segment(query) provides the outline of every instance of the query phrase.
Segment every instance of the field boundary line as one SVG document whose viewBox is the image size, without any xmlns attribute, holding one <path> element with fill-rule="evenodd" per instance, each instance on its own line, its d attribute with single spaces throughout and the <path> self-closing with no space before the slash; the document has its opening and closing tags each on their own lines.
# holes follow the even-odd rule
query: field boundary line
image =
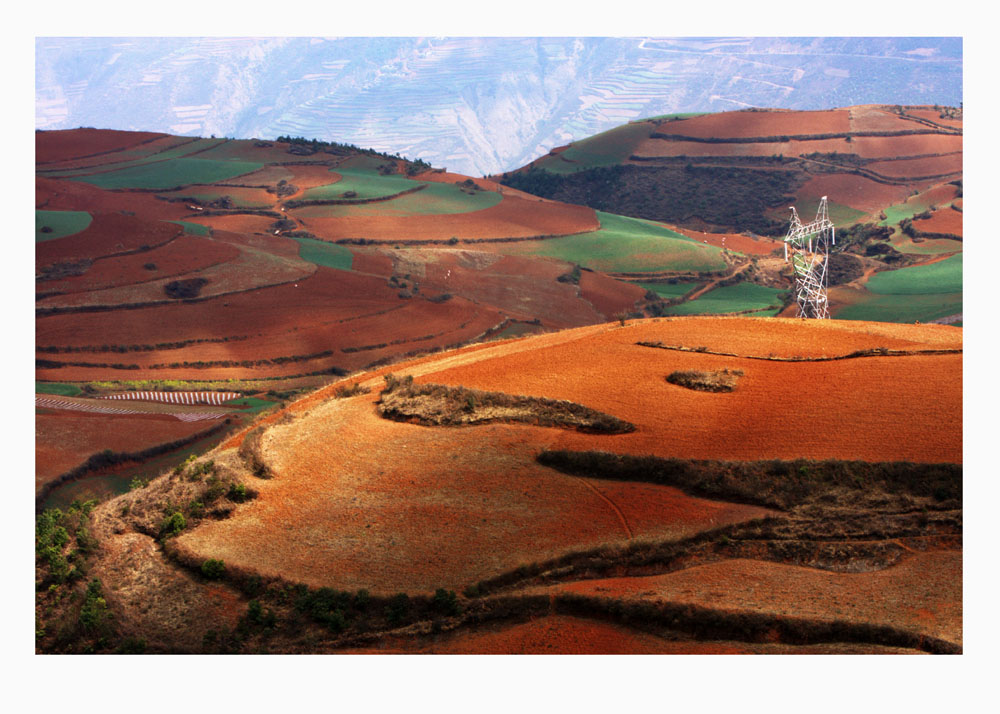
<svg viewBox="0 0 1000 714">
<path fill-rule="evenodd" d="M 847 354 L 829 357 L 825 356 L 815 357 L 784 357 L 773 355 L 768 356 L 756 355 L 743 355 L 729 352 L 715 351 L 704 348 L 694 348 L 681 345 L 667 345 L 657 342 L 650 342 L 638 341 L 636 345 L 645 347 L 668 350 L 704 354 L 768 361 L 793 362 L 823 362 L 872 357 L 890 356 L 894 357 L 907 356 L 919 356 L 953 354 L 963 354 L 963 348 L 928 350 L 897 350 L 885 348 L 880 348 L 861 350 Z"/>
</svg>

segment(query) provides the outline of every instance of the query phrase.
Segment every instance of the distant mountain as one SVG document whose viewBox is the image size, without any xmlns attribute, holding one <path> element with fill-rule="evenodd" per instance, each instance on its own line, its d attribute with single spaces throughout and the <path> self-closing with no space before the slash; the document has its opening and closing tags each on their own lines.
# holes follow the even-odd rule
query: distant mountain
<svg viewBox="0 0 1000 714">
<path fill-rule="evenodd" d="M 727 39 L 577 38 L 272 38 L 40 38 L 36 40 L 36 128 L 55 129 L 86 126 L 192 135 L 272 138 L 286 134 L 352 143 L 428 161 L 469 175 L 511 170 L 559 146 L 634 119 L 676 112 L 722 111 L 750 107 L 813 109 L 869 103 L 960 105 L 962 98 L 962 40 L 958 38 L 731 38 Z"/>
</svg>

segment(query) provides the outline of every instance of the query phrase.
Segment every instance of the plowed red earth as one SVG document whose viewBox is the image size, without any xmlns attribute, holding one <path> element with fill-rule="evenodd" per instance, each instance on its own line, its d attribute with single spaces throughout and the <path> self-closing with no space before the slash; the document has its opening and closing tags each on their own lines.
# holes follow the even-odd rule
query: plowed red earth
<svg viewBox="0 0 1000 714">
<path fill-rule="evenodd" d="M 181 235 L 183 231 L 181 226 L 160 221 L 152 221 L 128 215 L 106 213 L 94 215 L 90 225 L 82 232 L 72 236 L 36 243 L 36 265 L 47 265 L 58 262 L 84 258 L 93 259 L 140 250 L 144 245 L 151 248 L 162 245 Z"/>
<path fill-rule="evenodd" d="M 255 234 L 253 233 L 275 234 L 270 227 L 277 219 L 270 217 L 251 214 L 238 214 L 209 216 L 193 215 L 186 211 L 184 220 L 207 226 L 211 228 L 234 233 Z"/>
<path fill-rule="evenodd" d="M 302 191 L 316 187 L 335 183 L 341 180 L 341 175 L 331 170 L 329 166 L 292 165 L 287 167 L 293 175 L 289 182 L 296 186 Z M 300 196 L 297 194 L 288 198 Z"/>
<path fill-rule="evenodd" d="M 208 428 L 205 422 L 184 422 L 168 415 L 108 415 L 46 410 L 35 415 L 35 488 L 36 494 L 49 482 L 86 461 L 91 455 L 107 449 L 117 452 L 132 452 L 141 451 L 161 443 L 167 443 L 181 439 Z"/>
<path fill-rule="evenodd" d="M 387 638 L 372 648 L 343 650 L 343 654 L 388 654 L 392 653 L 463 654 L 681 654 L 835 654 L 860 653 L 909 654 L 915 651 L 898 648 L 836 644 L 805 646 L 717 641 L 703 642 L 668 639 L 616 624 L 562 615 L 551 615 L 522 623 L 487 626 L 475 630 L 438 635 L 418 641 L 402 638 Z"/>
<path fill-rule="evenodd" d="M 277 476 L 260 484 L 260 495 L 231 519 L 207 523 L 178 539 L 177 546 L 198 558 L 218 558 L 234 566 L 313 585 L 352 589 L 364 587 L 381 594 L 409 591 L 432 591 L 439 586 L 457 590 L 480 579 L 571 550 L 592 548 L 637 537 L 680 537 L 709 527 L 766 515 L 766 509 L 692 498 L 675 489 L 648 484 L 593 482 L 537 466 L 533 455 L 560 430 L 510 425 L 492 425 L 454 429 L 431 428 L 383 420 L 374 412 L 374 395 L 330 401 L 297 418 L 292 425 L 273 426 L 265 437 L 265 452 Z"/>
<path fill-rule="evenodd" d="M 646 290 L 638 286 L 613 279 L 603 274 L 589 271 L 581 271 L 579 283 L 580 294 L 583 299 L 589 302 L 601 313 L 607 318 L 611 318 L 617 314 L 633 312 L 637 301 L 643 299 Z"/>
<path fill-rule="evenodd" d="M 954 119 L 941 116 L 940 111 L 930 108 L 926 109 L 908 109 L 907 113 L 914 116 L 926 119 L 932 122 L 946 126 L 950 126 L 961 127 L 963 123 L 961 119 Z"/>
<path fill-rule="evenodd" d="M 255 290 L 271 286 L 291 283 L 305 279 L 315 271 L 316 266 L 296 258 L 276 255 L 260 250 L 244 249 L 233 259 L 187 274 L 191 278 L 201 278 L 207 281 L 197 296 L 201 299 Z M 169 278 L 161 278 L 150 282 L 119 286 L 88 292 L 51 296 L 38 301 L 39 307 L 147 305 L 158 302 L 169 302 L 173 299 L 166 293 L 166 287 L 173 281 Z"/>
<path fill-rule="evenodd" d="M 527 339 L 490 359 L 486 350 L 467 364 L 433 372 L 433 381 L 491 390 L 574 401 L 633 422 L 639 427 L 635 433 L 611 437 L 561 432 L 553 439 L 554 448 L 598 449 L 691 458 L 716 459 L 826 458 L 961 463 L 961 354 L 866 358 L 828 362 L 779 362 L 654 349 L 634 344 L 638 341 L 654 341 L 750 354 L 833 355 L 882 346 L 903 349 L 961 348 L 961 336 L 955 328 L 834 321 L 808 322 L 759 318 L 688 318 L 647 322 L 590 334 L 591 327 L 562 334 L 558 342 L 547 346 L 554 336 Z M 697 392 L 665 383 L 664 377 L 675 370 L 711 370 L 739 368 L 746 372 L 735 391 L 726 395 Z M 805 432 L 787 429 L 787 415 L 794 412 L 811 428 Z M 803 385 L 809 385 L 809 400 L 802 399 Z"/>
<path fill-rule="evenodd" d="M 905 178 L 917 178 L 927 176 L 933 176 L 959 174 L 963 171 L 963 158 L 961 153 L 934 157 L 875 162 L 867 165 L 869 169 L 885 176 Z"/>
<path fill-rule="evenodd" d="M 40 163 L 53 162 L 117 151 L 144 143 L 166 135 L 160 133 L 144 132 L 132 132 L 90 129 L 74 129 L 53 131 L 35 132 L 35 162 Z"/>
<path fill-rule="evenodd" d="M 633 538 L 673 538 L 764 514 L 762 509 L 692 498 L 665 486 L 575 478 L 537 465 L 533 457 L 544 447 L 714 459 L 825 458 L 961 462 L 961 355 L 871 358 L 819 363 L 783 363 L 660 350 L 634 345 L 637 340 L 683 341 L 703 331 L 734 351 L 785 342 L 784 348 L 846 352 L 863 345 L 961 346 L 961 332 L 950 327 L 762 319 L 686 318 L 664 321 L 643 321 L 627 327 L 600 325 L 465 349 L 407 362 L 354 379 L 375 388 L 371 395 L 329 400 L 333 386 L 300 401 L 288 410 L 292 417 L 270 416 L 262 450 L 277 476 L 260 484 L 260 496 L 228 520 L 206 523 L 177 541 L 193 559 L 219 558 L 236 566 L 311 584 L 386 593 L 455 588 L 523 564 Z M 574 401 L 636 423 L 635 433 L 610 436 L 512 424 L 451 428 L 425 427 L 379 419 L 373 404 L 387 370 L 426 381 Z M 677 369 L 715 369 L 736 367 L 746 372 L 733 394 L 703 394 L 668 384 L 663 377 Z M 788 430 L 787 415 L 795 410 L 810 430 Z M 809 385 L 809 401 L 801 398 L 803 385 Z"/>
<path fill-rule="evenodd" d="M 935 210 L 930 218 L 913 220 L 913 228 L 920 232 L 939 233 L 961 236 L 963 235 L 963 213 L 948 207 Z"/>
<path fill-rule="evenodd" d="M 276 196 L 260 188 L 250 188 L 239 186 L 191 185 L 179 190 L 157 194 L 173 198 L 188 197 L 194 197 L 203 202 L 210 202 L 217 197 L 228 196 L 239 206 L 244 206 L 258 208 L 270 208 L 276 201 Z"/>
<path fill-rule="evenodd" d="M 783 617 L 891 625 L 958 644 L 962 643 L 962 555 L 959 551 L 916 552 L 898 564 L 877 572 L 861 573 L 839 573 L 763 561 L 736 559 L 702 565 L 662 575 L 579 581 L 530 591 L 574 593 L 598 598 L 689 604 L 731 612 L 766 613 Z"/>
<path fill-rule="evenodd" d="M 775 111 L 731 112 L 704 115 L 688 119 L 659 124 L 658 131 L 662 133 L 703 138 L 745 138 L 788 135 L 840 133 L 849 131 L 849 110 L 841 109 L 832 111 L 789 112 Z"/>
<path fill-rule="evenodd" d="M 564 235 L 599 230 L 600 224 L 593 209 L 581 206 L 526 199 L 506 194 L 500 203 L 488 208 L 467 213 L 419 216 L 355 216 L 340 218 L 311 218 L 300 222 L 312 232 L 327 239 L 362 238 L 388 241 L 427 240 L 447 240 L 451 238 L 522 238 L 555 235 Z"/>
<path fill-rule="evenodd" d="M 109 313 L 101 312 L 43 317 L 37 321 L 36 343 L 41 346 L 76 346 L 93 344 L 98 334 L 101 344 L 146 345 L 202 339 L 215 341 L 173 349 L 111 355 L 90 353 L 39 356 L 61 362 L 120 362 L 142 366 L 119 373 L 130 379 L 178 377 L 177 368 L 149 369 L 154 364 L 223 361 L 246 362 L 334 352 L 332 356 L 275 364 L 199 369 L 189 368 L 183 373 L 199 379 L 291 375 L 335 367 L 355 369 L 387 356 L 448 346 L 477 338 L 503 321 L 503 315 L 493 308 L 457 297 L 439 304 L 419 298 L 403 300 L 379 278 L 320 267 L 313 276 L 298 283 L 187 304 L 174 304 Z M 70 367 L 55 369 L 39 369 L 39 377 L 57 379 L 95 379 L 108 368 Z M 255 315 L 251 324 L 246 319 L 249 310 Z M 235 338 L 221 343 L 221 337 Z"/>
<path fill-rule="evenodd" d="M 36 177 L 36 208 L 51 210 L 67 210 L 86 211 L 92 214 L 130 212 L 148 220 L 178 220 L 191 212 L 182 204 L 163 201 L 155 198 L 155 194 L 144 192 L 122 191 L 105 191 L 90 184 L 63 179 L 58 180 Z"/>
<path fill-rule="evenodd" d="M 801 198 L 811 198 L 816 199 L 827 195 L 830 200 L 868 213 L 877 212 L 888 206 L 903 202 L 912 192 L 912 186 L 883 184 L 860 176 L 849 174 L 828 174 L 817 176 L 808 180 L 796 194 Z M 788 218 L 784 214 L 781 218 Z"/>
<path fill-rule="evenodd" d="M 131 255 L 97 260 L 83 275 L 52 281 L 43 281 L 36 284 L 36 292 L 77 292 L 100 289 L 151 281 L 202 269 L 233 260 L 240 255 L 240 250 L 223 242 L 191 236 L 182 236 L 158 248 Z M 151 270 L 143 267 L 151 263 L 156 267 Z"/>
<path fill-rule="evenodd" d="M 863 158 L 891 158 L 932 154 L 945 154 L 963 151 L 963 137 L 958 135 L 923 134 L 918 135 L 887 137 L 854 137 L 849 147 L 850 151 L 854 152 Z"/>
</svg>

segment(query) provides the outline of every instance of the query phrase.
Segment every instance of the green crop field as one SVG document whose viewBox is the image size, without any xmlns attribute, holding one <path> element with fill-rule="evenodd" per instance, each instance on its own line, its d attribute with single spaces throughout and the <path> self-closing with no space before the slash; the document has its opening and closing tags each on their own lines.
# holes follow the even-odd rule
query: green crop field
<svg viewBox="0 0 1000 714">
<path fill-rule="evenodd" d="M 702 285 L 702 283 L 689 283 L 679 282 L 675 284 L 665 283 L 639 282 L 636 284 L 645 289 L 653 292 L 665 299 L 670 299 L 683 296 Z"/>
<path fill-rule="evenodd" d="M 337 182 L 309 189 L 302 195 L 301 200 L 364 199 L 381 198 L 394 195 L 421 185 L 398 174 L 384 176 L 374 172 L 364 170 L 339 168 L 335 171 L 343 177 Z M 344 196 L 347 192 L 352 192 L 356 195 Z"/>
<path fill-rule="evenodd" d="M 194 184 L 206 184 L 229 179 L 260 169 L 264 164 L 254 162 L 240 161 L 218 161 L 194 158 L 178 158 L 172 160 L 143 164 L 107 173 L 81 176 L 77 179 L 105 189 L 134 188 L 163 189 Z"/>
<path fill-rule="evenodd" d="M 781 297 L 785 290 L 743 282 L 738 284 L 714 289 L 695 300 L 670 307 L 666 310 L 666 314 L 675 315 L 716 314 L 740 312 L 754 310 L 753 316 L 772 316 L 781 310 Z"/>
<path fill-rule="evenodd" d="M 303 260 L 322 266 L 343 270 L 350 270 L 353 262 L 353 255 L 347 247 L 320 240 L 298 237 L 293 238 L 300 244 L 299 255 Z"/>
<path fill-rule="evenodd" d="M 862 211 L 828 200 L 828 209 L 829 217 L 836 227 L 844 227 L 849 226 L 865 218 L 868 214 Z M 801 221 L 807 223 L 814 219 L 820 203 L 819 199 L 806 199 L 797 201 L 794 205 Z M 787 208 L 783 208 L 782 220 L 787 220 L 790 214 Z"/>
<path fill-rule="evenodd" d="M 877 273 L 870 277 L 865 286 L 871 293 L 905 295 L 961 292 L 963 283 L 963 254 L 957 254 L 949 258 L 933 263 Z"/>
<path fill-rule="evenodd" d="M 317 211 L 316 215 L 335 217 L 391 215 L 437 215 L 467 213 L 484 209 L 498 204 L 502 199 L 500 193 L 489 191 L 464 192 L 455 184 L 429 183 L 419 191 L 382 201 L 362 204 L 351 204 L 316 207 L 306 207 L 301 215 L 308 217 L 313 211 Z M 407 189 L 419 185 L 411 181 Z M 342 184 L 337 183 L 329 188 L 334 189 Z"/>
<path fill-rule="evenodd" d="M 504 252 L 521 253 L 551 257 L 605 272 L 716 271 L 727 268 L 720 248 L 700 243 L 650 221 L 625 217 L 598 211 L 597 215 L 602 227 L 598 231 L 521 244 L 515 243 L 504 245 Z"/>
<path fill-rule="evenodd" d="M 649 123 L 631 123 L 607 131 L 574 143 L 557 156 L 548 156 L 538 162 L 537 166 L 553 173 L 566 174 L 590 168 L 616 165 L 622 163 L 631 155 L 638 144 L 649 137 L 654 128 Z"/>
<path fill-rule="evenodd" d="M 81 211 L 66 211 L 36 210 L 35 222 L 36 232 L 36 243 L 64 237 L 78 233 L 84 230 L 90 225 L 92 218 L 89 213 Z M 43 231 L 47 226 L 51 231 Z"/>
<path fill-rule="evenodd" d="M 234 407 L 241 407 L 246 404 L 248 408 L 240 408 L 237 413 L 256 413 L 273 406 L 277 406 L 277 402 L 253 397 L 239 397 L 232 400 L 225 402 L 225 406 Z"/>
<path fill-rule="evenodd" d="M 861 302 L 843 307 L 835 316 L 841 319 L 868 320 L 890 322 L 926 322 L 962 312 L 962 253 L 931 264 L 878 273 L 869 278 L 865 286 L 871 297 Z"/>
<path fill-rule="evenodd" d="M 81 389 L 75 385 L 65 383 L 43 382 L 35 381 L 35 393 L 48 394 L 53 394 L 65 396 L 76 396 L 83 393 Z"/>
<path fill-rule="evenodd" d="M 961 313 L 963 304 L 962 293 L 942 294 L 874 295 L 868 300 L 842 308 L 833 316 L 838 319 L 886 322 L 911 323 L 916 321 L 925 322 Z"/>
<path fill-rule="evenodd" d="M 187 221 L 179 220 L 170 220 L 169 222 L 182 226 L 188 234 L 206 237 L 210 235 L 210 228 L 204 225 Z"/>
</svg>

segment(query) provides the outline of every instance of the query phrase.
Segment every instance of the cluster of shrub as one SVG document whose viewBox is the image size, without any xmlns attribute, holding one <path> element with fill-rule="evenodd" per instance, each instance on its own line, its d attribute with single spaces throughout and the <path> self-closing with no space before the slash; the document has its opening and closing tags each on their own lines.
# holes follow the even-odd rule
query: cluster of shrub
<svg viewBox="0 0 1000 714">
<path fill-rule="evenodd" d="M 791 194 L 805 175 L 795 171 L 773 171 L 756 168 L 696 165 L 690 163 L 683 166 L 644 166 L 624 165 L 591 168 L 565 175 L 554 174 L 539 168 L 504 175 L 503 184 L 541 197 L 585 205 L 595 209 L 623 215 L 682 224 L 696 219 L 734 231 L 750 231 L 762 235 L 783 235 L 787 225 L 766 215 L 768 209 L 794 201 Z"/>
</svg>

